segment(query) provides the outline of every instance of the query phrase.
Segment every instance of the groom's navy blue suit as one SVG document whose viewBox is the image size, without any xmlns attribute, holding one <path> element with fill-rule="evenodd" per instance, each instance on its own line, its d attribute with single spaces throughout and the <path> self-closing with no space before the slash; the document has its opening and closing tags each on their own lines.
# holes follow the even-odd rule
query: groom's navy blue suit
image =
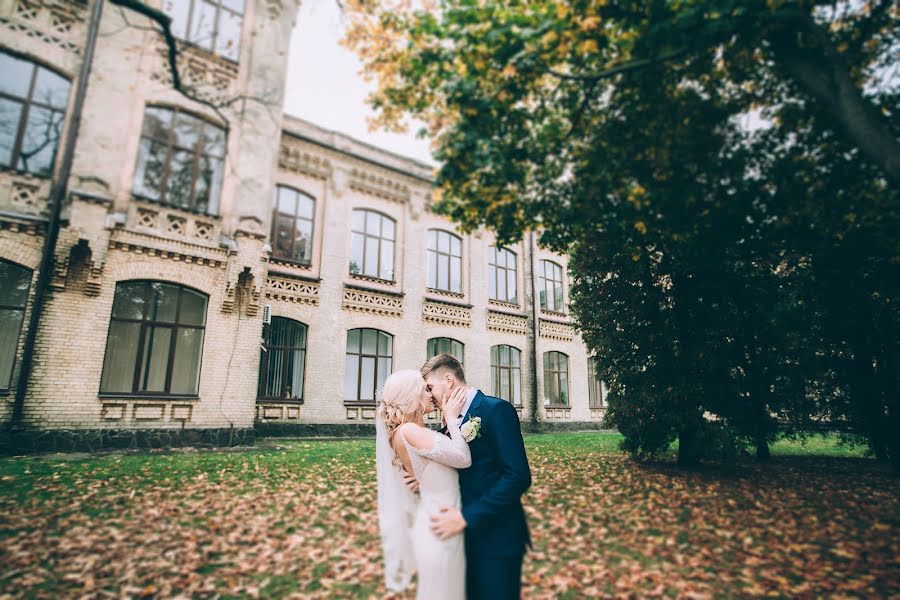
<svg viewBox="0 0 900 600">
<path fill-rule="evenodd" d="M 501 600 L 520 597 L 521 566 L 526 547 L 531 543 L 520 496 L 531 486 L 531 475 L 516 410 L 508 401 L 488 396 L 478 390 L 464 418 L 464 423 L 475 417 L 481 417 L 481 435 L 469 443 L 472 459 L 471 467 L 459 471 L 459 476 L 463 507 L 462 513 L 467 525 L 465 532 L 467 600 Z"/>
</svg>

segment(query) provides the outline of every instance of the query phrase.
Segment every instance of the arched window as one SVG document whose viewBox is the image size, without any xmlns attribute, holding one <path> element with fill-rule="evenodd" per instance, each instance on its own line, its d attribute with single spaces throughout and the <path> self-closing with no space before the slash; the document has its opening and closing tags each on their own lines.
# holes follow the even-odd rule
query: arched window
<svg viewBox="0 0 900 600">
<path fill-rule="evenodd" d="M 311 262 L 315 201 L 311 196 L 297 190 L 283 186 L 277 186 L 275 196 L 271 238 L 273 248 L 272 257 L 307 265 Z"/>
<path fill-rule="evenodd" d="M 15 362 L 20 335 L 32 277 L 32 271 L 11 263 L 0 261 L 0 391 L 8 391 L 11 386 L 11 379 Z"/>
<path fill-rule="evenodd" d="M 449 354 L 453 356 L 462 363 L 464 363 L 464 345 L 460 342 L 451 338 L 441 337 L 436 338 L 432 338 L 427 341 L 427 354 L 429 359 L 440 354 Z"/>
<path fill-rule="evenodd" d="M 541 269 L 540 274 L 540 305 L 542 309 L 554 312 L 564 312 L 563 289 L 563 272 L 561 266 L 549 260 L 542 260 L 540 265 Z"/>
<path fill-rule="evenodd" d="M 199 292 L 175 284 L 153 281 L 131 281 L 117 283 L 113 304 L 100 389 L 102 394 L 129 394 L 175 396 L 197 396 L 199 377 L 206 318 L 207 297 Z"/>
<path fill-rule="evenodd" d="M 461 271 L 462 267 L 461 248 L 461 238 L 451 233 L 445 231 L 432 229 L 428 231 L 428 288 L 456 293 L 461 292 Z"/>
<path fill-rule="evenodd" d="M 135 196 L 184 209 L 217 215 L 221 190 L 226 143 L 226 135 L 224 130 L 178 108 L 148 106 L 145 110 L 139 151 L 132 190 Z"/>
<path fill-rule="evenodd" d="M 589 408 L 600 408 L 604 407 L 606 403 L 605 398 L 605 387 L 603 381 L 599 378 L 594 357 L 588 357 L 588 376 L 589 398 Z"/>
<path fill-rule="evenodd" d="M 352 402 L 374 403 L 376 390 L 381 390 L 385 381 L 392 371 L 392 353 L 393 337 L 389 334 L 376 329 L 363 328 L 349 330 L 347 336 L 344 395 L 345 401 Z"/>
<path fill-rule="evenodd" d="M 570 397 L 569 392 L 568 356 L 560 352 L 553 351 L 544 353 L 544 405 L 553 405 L 568 406 Z"/>
<path fill-rule="evenodd" d="M 52 173 L 59 141 L 61 137 L 70 88 L 70 81 L 47 68 L 25 59 L 0 51 L 0 118 L 0 167 L 5 167 L 41 176 L 48 176 Z"/>
<path fill-rule="evenodd" d="M 394 281 L 394 259 L 395 223 L 393 219 L 375 211 L 360 209 L 355 209 L 352 216 L 351 241 L 350 273 L 390 281 Z"/>
<path fill-rule="evenodd" d="M 239 54 L 242 19 L 244 8 L 244 0 L 164 0 L 162 10 L 172 18 L 171 27 L 174 36 L 234 61 L 238 60 Z"/>
<path fill-rule="evenodd" d="M 504 399 L 517 406 L 522 406 L 522 395 L 521 350 L 508 345 L 496 345 L 491 347 L 491 369 L 492 395 Z"/>
<path fill-rule="evenodd" d="M 517 304 L 517 258 L 515 253 L 507 249 L 492 246 L 489 248 L 488 261 L 489 265 L 488 274 L 489 295 L 490 299 L 513 304 Z"/>
<path fill-rule="evenodd" d="M 307 326 L 297 321 L 281 317 L 272 317 L 265 340 L 265 351 L 261 353 L 258 393 L 258 399 L 303 401 L 305 361 L 307 338 Z"/>
</svg>

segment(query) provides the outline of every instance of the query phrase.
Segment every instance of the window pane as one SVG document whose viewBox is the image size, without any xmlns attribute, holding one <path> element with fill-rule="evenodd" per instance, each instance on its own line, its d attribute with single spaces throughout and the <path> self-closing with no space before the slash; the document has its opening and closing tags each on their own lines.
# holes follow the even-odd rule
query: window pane
<svg viewBox="0 0 900 600">
<path fill-rule="evenodd" d="M 360 210 L 354 210 L 352 214 L 352 230 L 359 232 L 364 232 L 365 226 L 366 211 Z"/>
<path fill-rule="evenodd" d="M 491 395 L 498 396 L 499 392 L 499 368 L 495 366 L 491 366 Z"/>
<path fill-rule="evenodd" d="M 165 392 L 165 382 L 172 332 L 168 327 L 149 327 L 146 333 L 145 338 L 143 361 L 140 379 L 140 391 L 157 392 Z"/>
<path fill-rule="evenodd" d="M 513 393 L 512 402 L 517 405 L 521 405 L 522 401 L 521 388 L 521 371 L 518 369 L 512 369 L 512 373 Z"/>
<path fill-rule="evenodd" d="M 375 384 L 377 390 L 382 390 L 385 382 L 390 373 L 390 369 L 391 359 L 379 358 L 377 366 L 377 376 Z"/>
<path fill-rule="evenodd" d="M 145 294 L 148 284 L 143 282 L 130 282 L 126 283 L 120 283 L 116 286 L 112 312 L 112 317 L 132 319 L 142 319 L 144 312 L 145 298 Z"/>
<path fill-rule="evenodd" d="M 394 242 L 382 241 L 381 246 L 381 253 L 380 278 L 388 280 L 394 280 Z"/>
<path fill-rule="evenodd" d="M 454 236 L 451 236 L 451 254 L 455 256 L 461 256 L 461 244 L 460 239 Z"/>
<path fill-rule="evenodd" d="M 297 232 L 294 243 L 294 254 L 292 259 L 298 262 L 309 262 L 311 258 L 311 254 L 312 222 L 307 220 L 299 219 L 296 224 Z"/>
<path fill-rule="evenodd" d="M 509 375 L 510 371 L 505 369 L 501 369 L 500 385 L 501 383 L 500 392 L 500 398 L 510 401 L 511 400 L 510 379 Z"/>
<path fill-rule="evenodd" d="M 207 2 L 195 2 L 190 34 L 188 40 L 208 50 L 212 50 L 212 46 L 213 34 L 215 26 L 215 18 L 216 10 L 215 6 Z"/>
<path fill-rule="evenodd" d="M 496 278 L 496 269 L 493 265 L 489 265 L 488 272 L 488 276 L 489 298 L 494 299 L 498 299 L 497 293 Z"/>
<path fill-rule="evenodd" d="M 395 225 L 393 220 L 387 217 L 382 217 L 382 237 L 389 240 L 395 240 Z"/>
<path fill-rule="evenodd" d="M 166 201 L 170 204 L 186 208 L 191 208 L 191 189 L 194 172 L 194 157 L 193 152 L 181 150 L 173 150 L 170 166 L 170 173 L 168 183 L 168 189 L 166 193 Z"/>
<path fill-rule="evenodd" d="M 378 248 L 379 238 L 367 237 L 365 239 L 365 260 L 363 266 L 363 274 L 367 276 L 378 277 Z"/>
<path fill-rule="evenodd" d="M 179 322 L 183 324 L 200 325 L 205 325 L 206 306 L 207 302 L 204 295 L 184 289 L 182 290 L 181 309 Z"/>
<path fill-rule="evenodd" d="M 133 391 L 133 382 L 138 350 L 141 324 L 137 323 L 111 321 L 107 340 L 103 370 L 100 391 L 110 393 L 120 392 L 129 393 Z"/>
<path fill-rule="evenodd" d="M 275 214 L 274 222 L 275 229 L 273 237 L 273 253 L 275 257 L 291 259 L 293 253 L 292 245 L 293 243 L 293 229 L 294 221 L 292 217 L 288 217 L 278 213 Z"/>
<path fill-rule="evenodd" d="M 312 220 L 314 215 L 314 207 L 315 203 L 313 199 L 305 195 L 298 194 L 298 200 L 297 215 L 300 217 Z"/>
<path fill-rule="evenodd" d="M 369 211 L 365 211 L 366 217 L 366 233 L 376 236 L 380 236 L 380 230 L 381 216 L 375 212 Z"/>
<path fill-rule="evenodd" d="M 175 115 L 175 122 L 173 134 L 173 144 L 179 148 L 194 151 L 197 146 L 202 134 L 203 122 L 195 117 L 185 113 L 180 112 Z"/>
<path fill-rule="evenodd" d="M 289 380 L 289 388 L 287 397 L 294 399 L 303 399 L 303 397 L 305 351 L 301 350 L 294 350 L 289 360 L 292 370 L 291 376 Z"/>
<path fill-rule="evenodd" d="M 242 18 L 240 14 L 233 13 L 227 10 L 221 10 L 218 28 L 218 35 L 216 43 L 216 52 L 227 58 L 234 60 L 238 60 L 240 42 Z"/>
<path fill-rule="evenodd" d="M 563 292 L 561 284 L 556 284 L 555 289 L 555 310 L 559 311 L 563 311 Z"/>
<path fill-rule="evenodd" d="M 363 263 L 363 253 L 364 235 L 357 233 L 352 233 L 351 238 L 351 243 L 350 262 L 349 269 L 350 273 L 358 274 L 362 273 Z"/>
<path fill-rule="evenodd" d="M 559 387 L 559 382 L 555 373 L 550 373 L 549 381 L 550 385 L 550 391 L 549 396 L 551 403 L 556 404 L 560 402 Z"/>
<path fill-rule="evenodd" d="M 278 186 L 276 194 L 276 205 L 278 212 L 282 213 L 286 215 L 294 216 L 296 212 L 297 195 L 295 191 L 286 187 Z"/>
<path fill-rule="evenodd" d="M 270 347 L 267 354 L 268 358 L 268 366 L 266 386 L 264 392 L 265 397 L 274 398 L 278 398 L 282 396 L 284 378 L 283 368 L 284 350 L 280 348 Z"/>
<path fill-rule="evenodd" d="M 63 113 L 42 108 L 32 105 L 29 110 L 26 127 L 22 140 L 18 168 L 31 173 L 45 175 L 51 172 L 59 139 L 61 135 L 63 122 Z"/>
<path fill-rule="evenodd" d="M 186 39 L 186 34 L 190 9 L 190 3 L 183 0 L 165 0 L 163 3 L 163 11 L 172 18 L 171 28 L 173 35 L 181 39 Z"/>
<path fill-rule="evenodd" d="M 517 303 L 517 297 L 516 274 L 515 270 L 511 269 L 507 271 L 507 298 L 510 303 Z"/>
<path fill-rule="evenodd" d="M 171 385 L 171 393 L 176 394 L 197 394 L 198 388 L 203 337 L 203 330 L 190 328 L 178 328 Z"/>
<path fill-rule="evenodd" d="M 64 112 L 67 106 L 70 84 L 68 80 L 52 71 L 44 68 L 38 68 L 37 78 L 35 84 L 35 89 L 32 98 L 34 102 L 45 105 Z"/>
<path fill-rule="evenodd" d="M 439 275 L 438 284 L 439 289 L 444 290 L 449 290 L 450 286 L 449 279 L 450 275 L 449 270 L 449 256 L 445 254 L 440 254 L 438 258 L 439 260 L 439 267 L 438 271 Z"/>
<path fill-rule="evenodd" d="M 449 253 L 450 249 L 450 236 L 445 232 L 438 232 L 438 250 L 443 253 Z"/>
<path fill-rule="evenodd" d="M 243 13 L 244 7 L 244 0 L 222 0 L 221 5 L 226 8 L 230 9 L 238 13 Z"/>
<path fill-rule="evenodd" d="M 22 104 L 5 98 L 0 98 L 0 165 L 7 166 L 11 165 L 13 149 L 17 135 L 21 118 Z"/>
<path fill-rule="evenodd" d="M 379 335 L 380 338 L 379 343 L 379 354 L 383 356 L 392 357 L 392 336 L 380 332 Z"/>
<path fill-rule="evenodd" d="M 496 249 L 494 246 L 490 246 L 488 250 L 488 254 L 489 264 L 496 265 Z"/>
<path fill-rule="evenodd" d="M 502 366 L 509 366 L 509 346 L 501 345 L 499 351 L 499 364 Z"/>
<path fill-rule="evenodd" d="M 361 360 L 360 401 L 375 400 L 376 371 L 375 373 L 376 361 L 375 357 L 363 357 Z"/>
<path fill-rule="evenodd" d="M 348 352 L 359 353 L 360 335 L 360 329 L 354 329 L 349 331 L 348 330 L 347 342 L 347 346 L 346 351 Z"/>
<path fill-rule="evenodd" d="M 145 139 L 141 139 L 137 165 L 134 177 L 134 193 L 139 196 L 158 201 L 161 197 L 165 168 L 166 148 L 163 143 Z"/>
<path fill-rule="evenodd" d="M 358 400 L 358 376 L 359 360 L 357 355 L 347 354 L 345 361 L 345 371 L 344 394 L 345 400 Z"/>
<path fill-rule="evenodd" d="M 30 270 L 7 263 L 0 262 L 0 305 L 10 307 L 25 307 L 32 274 Z"/>
<path fill-rule="evenodd" d="M 461 259 L 453 257 L 450 262 L 450 291 L 457 293 L 461 291 Z"/>
<path fill-rule="evenodd" d="M 24 311 L 16 309 L 0 309 L 0 389 L 7 389 L 9 386 L 16 354 Z"/>
<path fill-rule="evenodd" d="M 505 269 L 498 268 L 497 289 L 497 297 L 499 300 L 506 301 L 508 297 L 507 295 L 506 276 L 505 277 L 506 272 Z"/>
<path fill-rule="evenodd" d="M 461 363 L 464 362 L 464 351 L 463 344 L 452 339 L 450 343 L 451 347 L 451 354 L 458 359 Z"/>
<path fill-rule="evenodd" d="M 429 359 L 435 356 L 439 353 L 436 347 L 437 338 L 433 338 L 428 340 L 427 339 L 426 352 Z"/>
<path fill-rule="evenodd" d="M 428 278 L 427 285 L 430 288 L 437 288 L 437 253 L 433 251 L 428 251 L 428 265 L 427 274 Z"/>
<path fill-rule="evenodd" d="M 559 378 L 560 376 L 560 396 L 559 396 L 561 404 L 568 404 L 568 378 L 566 372 L 561 372 Z"/>
<path fill-rule="evenodd" d="M 3 75 L 0 79 L 0 92 L 4 92 L 22 99 L 26 98 L 30 87 L 35 66 L 30 62 L 13 56 L 0 51 L 0 71 Z"/>
<path fill-rule="evenodd" d="M 154 320 L 172 323 L 176 322 L 176 317 L 177 305 L 180 288 L 172 285 L 157 283 L 152 283 L 152 301 L 149 319 Z"/>
<path fill-rule="evenodd" d="M 437 238 L 438 232 L 435 230 L 429 230 L 427 236 L 427 248 L 430 250 L 437 250 Z"/>
<path fill-rule="evenodd" d="M 225 154 L 226 136 L 224 130 L 208 123 L 204 123 L 203 135 L 204 139 L 203 151 L 207 154 L 214 157 L 223 158 Z"/>
<path fill-rule="evenodd" d="M 377 354 L 377 342 L 378 334 L 376 330 L 370 329 L 364 329 L 362 332 L 362 353 L 365 354 L 373 355 Z"/>
<path fill-rule="evenodd" d="M 521 352 L 514 348 L 510 348 L 510 352 L 511 362 L 512 366 L 517 367 L 521 367 Z"/>
</svg>

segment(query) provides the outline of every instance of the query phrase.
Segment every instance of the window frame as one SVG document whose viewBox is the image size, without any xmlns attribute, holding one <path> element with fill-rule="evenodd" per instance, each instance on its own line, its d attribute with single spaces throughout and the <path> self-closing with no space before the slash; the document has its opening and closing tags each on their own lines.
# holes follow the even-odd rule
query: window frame
<svg viewBox="0 0 900 600">
<path fill-rule="evenodd" d="M 493 245 L 489 247 L 488 262 L 488 278 L 490 279 L 492 274 L 491 269 L 493 269 L 494 289 L 494 294 L 491 295 L 489 286 L 489 300 L 519 306 L 518 287 L 518 257 L 517 253 L 509 249 Z M 499 285 L 500 279 L 498 275 L 502 268 L 505 277 L 504 282 L 504 288 L 506 291 L 506 298 L 499 298 Z M 511 300 L 508 287 L 509 275 L 511 269 L 514 276 L 513 279 L 516 285 L 515 293 Z M 504 256 L 506 259 L 504 266 L 499 264 L 499 257 L 501 253 L 505 253 Z M 508 266 L 510 254 L 512 257 L 512 269 Z"/>
<path fill-rule="evenodd" d="M 434 274 L 434 286 L 428 285 L 427 288 L 434 291 L 462 295 L 464 275 L 464 267 L 462 259 L 463 249 L 463 241 L 461 237 L 444 229 L 432 228 L 427 231 L 426 255 L 427 257 L 426 282 L 430 284 L 431 278 L 432 259 L 434 255 L 434 264 L 437 270 Z M 447 257 L 447 288 L 441 287 L 441 271 L 442 257 Z M 459 282 L 459 289 L 453 289 L 452 271 L 454 261 L 458 262 Z M 441 235 L 448 237 L 449 252 L 444 252 L 440 250 Z M 453 255 L 453 239 L 459 243 L 459 255 Z M 431 248 L 431 237 L 434 233 L 434 248 Z"/>
<path fill-rule="evenodd" d="M 429 338 L 426 343 L 426 350 L 427 358 L 429 359 L 443 352 L 438 352 L 432 353 L 431 346 L 433 341 L 436 345 L 441 341 L 447 340 L 450 344 L 451 352 L 446 352 L 455 357 L 461 364 L 465 363 L 464 359 L 465 353 L 465 344 L 458 340 L 445 336 L 436 336 L 438 337 Z M 453 344 L 459 344 L 461 352 L 459 356 L 458 356 L 452 352 Z"/>
<path fill-rule="evenodd" d="M 567 354 L 559 351 L 548 351 L 544 353 L 544 382 L 543 380 L 545 407 L 564 408 L 571 408 L 571 398 L 569 382 L 571 378 L 569 370 L 570 358 Z M 549 393 L 549 383 L 552 378 L 556 379 L 557 388 L 561 397 L 563 391 L 560 377 L 564 372 L 566 379 L 566 386 L 565 390 L 566 402 L 558 401 L 554 402 Z M 560 357 L 564 357 L 566 362 L 565 369 L 560 368 L 552 369 L 550 364 L 551 356 L 555 354 L 558 362 Z"/>
<path fill-rule="evenodd" d="M 141 283 L 146 284 L 144 291 L 144 307 L 141 319 L 115 317 L 111 314 L 115 306 L 115 296 L 110 309 L 110 316 L 106 339 L 107 343 L 104 353 L 101 371 L 98 396 L 102 398 L 119 398 L 130 397 L 162 399 L 194 399 L 199 398 L 209 307 L 209 295 L 197 289 L 175 282 L 160 280 L 139 279 L 118 281 L 115 285 Z M 137 350 L 130 392 L 106 391 L 102 389 L 105 372 L 107 354 L 110 350 L 109 345 L 109 335 L 114 321 L 140 324 L 140 330 L 137 343 Z M 203 332 L 197 368 L 197 392 L 192 394 L 176 393 L 171 392 L 173 369 L 177 344 L 177 333 L 179 329 L 199 329 Z M 148 329 L 154 329 L 167 328 L 172 331 L 168 356 L 166 362 L 165 391 L 140 391 L 140 377 L 144 367 L 144 348 Z M 152 292 L 154 283 L 177 287 L 179 291 L 174 322 L 145 319 L 152 304 Z M 206 300 L 203 325 L 182 324 L 177 322 L 181 315 L 182 300 L 184 290 L 196 293 Z"/>
<path fill-rule="evenodd" d="M 270 238 L 272 245 L 272 260 L 307 267 L 312 266 L 313 256 L 313 241 L 315 237 L 315 225 L 317 200 L 314 196 L 297 188 L 282 184 L 276 184 L 276 190 L 273 204 L 272 221 L 270 232 Z M 309 259 L 305 261 L 299 261 L 281 256 L 275 255 L 277 222 L 278 215 L 292 218 L 291 254 L 293 254 L 296 247 L 297 223 L 299 219 L 310 223 L 310 236 L 308 246 Z M 282 189 L 290 191 L 298 196 L 295 203 L 294 216 L 279 211 L 279 194 Z M 308 218 L 299 216 L 300 197 L 307 197 L 312 203 L 312 216 Z"/>
<path fill-rule="evenodd" d="M 492 395 L 507 401 L 515 407 L 522 407 L 523 404 L 521 396 L 523 392 L 522 367 L 522 351 L 518 348 L 509 344 L 497 344 L 490 347 L 491 388 Z M 504 375 L 503 371 L 508 371 L 509 389 L 515 393 L 514 378 L 518 370 L 519 389 L 520 393 L 517 403 L 514 396 L 512 400 L 504 398 L 500 395 L 502 389 L 501 382 Z M 510 365 L 500 365 L 500 358 L 502 347 L 506 347 L 510 357 Z M 512 351 L 518 352 L 519 363 L 518 367 L 512 366 Z M 496 348 L 497 363 L 494 362 L 494 349 Z"/>
<path fill-rule="evenodd" d="M 542 259 L 540 276 L 541 290 L 540 304 L 543 311 L 559 314 L 565 314 L 565 300 L 564 271 L 561 265 L 551 260 L 546 259 Z M 561 306 L 556 306 L 556 284 L 558 285 L 560 293 L 560 300 Z M 551 308 L 548 301 L 552 296 L 553 302 L 553 307 Z M 549 266 L 551 273 L 551 277 L 548 277 L 547 272 Z M 560 279 L 556 279 L 557 271 Z"/>
<path fill-rule="evenodd" d="M 228 129 L 202 115 L 176 105 L 160 104 L 145 104 L 138 144 L 138 149 L 132 181 L 131 193 L 135 198 L 156 204 L 210 217 L 220 217 L 221 197 L 224 185 L 224 174 L 228 151 Z M 151 143 L 165 144 L 164 168 L 158 198 L 154 198 L 137 191 L 136 177 L 140 171 L 141 159 L 143 154 L 142 147 L 145 140 Z M 192 177 L 187 204 L 170 201 L 169 196 L 173 157 L 176 151 L 191 152 Z M 213 190 L 217 182 L 210 180 L 209 204 L 205 210 L 198 208 L 195 201 L 196 186 L 199 179 L 201 157 L 221 160 L 221 169 L 217 197 L 213 198 Z M 192 149 L 175 144 L 176 119 L 181 115 L 185 115 L 202 123 L 204 135 L 200 136 Z M 165 140 L 146 134 L 145 129 L 148 109 L 164 110 L 171 113 L 171 120 L 166 131 Z M 205 133 L 207 128 L 212 128 L 221 132 L 223 139 L 223 149 L 221 156 L 205 151 L 207 137 Z M 201 138 L 205 150 L 200 152 Z"/>
<path fill-rule="evenodd" d="M 595 357 L 589 355 L 588 360 L 588 379 L 589 401 L 589 408 L 594 409 L 606 408 L 606 400 L 603 391 L 603 382 L 597 375 L 597 370 L 595 362 Z"/>
<path fill-rule="evenodd" d="M 272 345 L 271 340 L 272 325 L 269 326 L 265 340 L 266 353 L 261 351 L 259 378 L 257 389 L 257 402 L 271 402 L 303 404 L 305 389 L 309 334 L 309 326 L 295 319 L 281 316 L 273 316 L 271 320 L 280 319 L 301 326 L 304 330 L 303 338 L 304 342 L 302 346 L 288 346 Z M 294 352 L 300 352 L 302 356 L 302 384 L 299 397 L 269 396 L 261 395 L 262 391 L 267 387 L 272 354 L 272 350 L 283 350 L 282 372 L 286 374 Z M 283 378 L 282 392 L 286 387 L 288 383 L 286 378 Z M 265 369 L 263 369 L 263 361 L 265 361 Z"/>
<path fill-rule="evenodd" d="M 345 342 L 344 387 L 346 387 L 346 366 L 347 356 L 352 355 L 356 357 L 357 363 L 357 379 L 355 399 L 347 399 L 347 390 L 344 388 L 344 398 L 343 402 L 345 406 L 363 406 L 368 407 L 375 406 L 376 402 L 375 396 L 378 391 L 378 368 L 381 360 L 391 360 L 386 379 L 393 372 L 394 362 L 394 336 L 386 331 L 371 327 L 360 327 L 347 330 L 347 338 L 353 330 L 359 332 L 358 352 L 350 353 L 346 348 L 347 344 Z M 374 375 L 373 390 L 373 400 L 360 400 L 362 381 L 362 366 L 363 358 L 375 358 L 373 371 Z M 375 354 L 363 354 L 363 338 L 365 330 L 370 330 L 376 332 L 376 347 Z M 390 338 L 390 355 L 379 353 L 381 346 L 381 333 Z"/>
<path fill-rule="evenodd" d="M 0 169 L 25 174 L 44 179 L 52 177 L 56 169 L 59 146 L 65 135 L 64 129 L 68 114 L 71 97 L 72 78 L 65 73 L 33 58 L 3 47 L 0 52 L 17 60 L 29 63 L 32 68 L 26 97 L 18 97 L 0 90 L 0 99 L 21 104 L 21 111 L 16 129 L 15 137 L 11 151 L 9 165 L 0 165 Z M 21 157 L 21 149 L 28 124 L 28 120 L 32 107 L 40 108 L 60 115 L 60 131 L 55 144 L 49 166 L 48 172 L 44 174 L 17 166 Z M 43 69 L 65 80 L 68 84 L 65 105 L 62 109 L 34 100 L 34 95 L 40 68 Z"/>
<path fill-rule="evenodd" d="M 353 208 L 351 212 L 350 230 L 351 234 L 348 272 L 351 277 L 374 280 L 392 285 L 397 282 L 396 263 L 397 238 L 398 228 L 396 219 L 380 211 L 364 207 L 362 208 Z M 377 265 L 377 275 L 366 275 L 365 270 L 368 243 L 365 243 L 369 237 L 378 240 Z M 391 259 L 391 278 L 382 277 L 381 269 L 382 259 L 383 242 L 390 242 L 393 247 Z M 362 263 L 359 267 L 359 273 L 353 273 L 351 266 L 353 262 L 353 234 L 362 235 Z M 376 236 L 365 231 L 369 212 L 376 215 L 380 218 L 379 225 L 379 234 Z M 384 238 L 384 219 L 391 221 L 394 231 L 393 238 Z M 363 231 L 355 230 L 354 215 L 357 211 L 364 214 L 363 221 Z"/>
<path fill-rule="evenodd" d="M 18 361 L 19 346 L 21 342 L 21 338 L 24 327 L 24 318 L 28 308 L 34 276 L 34 270 L 5 259 L 0 258 L 0 267 L 5 266 L 20 270 L 28 274 L 28 285 L 25 291 L 25 302 L 21 307 L 10 305 L 6 305 L 0 304 L 0 310 L 20 311 L 21 313 L 18 332 L 15 337 L 15 342 L 12 354 L 13 358 L 10 370 L 9 378 L 7 382 L 0 381 L 0 396 L 6 396 L 13 390 L 13 379 Z"/>
</svg>

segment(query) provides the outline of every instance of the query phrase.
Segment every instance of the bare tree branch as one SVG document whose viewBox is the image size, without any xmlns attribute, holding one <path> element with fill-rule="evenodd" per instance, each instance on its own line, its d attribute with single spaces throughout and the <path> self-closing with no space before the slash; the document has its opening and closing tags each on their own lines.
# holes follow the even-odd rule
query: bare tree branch
<svg viewBox="0 0 900 600">
<path fill-rule="evenodd" d="M 576 81 L 588 81 L 595 82 L 619 74 L 639 70 L 651 65 L 662 62 L 668 61 L 686 54 L 689 52 L 689 48 L 683 48 L 654 57 L 626 62 L 596 73 L 590 74 L 569 74 L 560 72 L 550 68 L 546 69 L 548 73 L 562 79 Z"/>
</svg>

